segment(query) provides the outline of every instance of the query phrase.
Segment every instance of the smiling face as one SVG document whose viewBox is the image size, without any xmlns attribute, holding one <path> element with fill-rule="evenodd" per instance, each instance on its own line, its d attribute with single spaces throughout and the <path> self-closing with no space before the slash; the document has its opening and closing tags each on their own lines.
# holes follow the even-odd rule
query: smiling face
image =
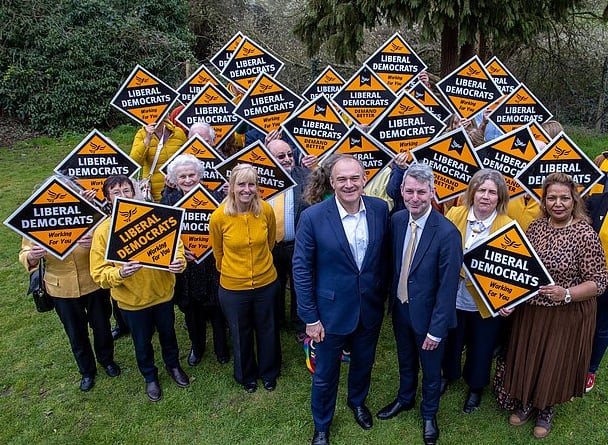
<svg viewBox="0 0 608 445">
<path fill-rule="evenodd" d="M 475 192 L 473 198 L 473 211 L 476 218 L 481 221 L 487 219 L 496 209 L 498 202 L 498 187 L 492 180 L 488 179 L 481 183 Z"/>
<path fill-rule="evenodd" d="M 175 174 L 177 186 L 181 189 L 182 192 L 187 193 L 199 183 L 201 179 L 197 171 L 196 166 L 189 164 L 185 164 L 180 166 L 175 169 Z"/>
<path fill-rule="evenodd" d="M 118 197 L 122 198 L 134 198 L 134 191 L 130 183 L 123 183 L 121 184 L 116 184 L 108 189 L 108 193 L 106 197 L 112 206 Z"/>
<path fill-rule="evenodd" d="M 273 156 L 287 172 L 291 172 L 291 171 L 295 164 L 293 152 L 291 147 L 285 142 L 281 140 L 273 140 L 267 144 L 267 147 Z"/>
<path fill-rule="evenodd" d="M 413 219 L 416 220 L 425 214 L 429 209 L 433 197 L 434 191 L 431 187 L 429 182 L 419 180 L 409 175 L 405 177 L 405 178 L 401 186 L 401 191 L 405 206 L 410 213 Z"/>
<path fill-rule="evenodd" d="M 574 202 L 570 187 L 564 184 L 556 183 L 551 185 L 547 188 L 544 200 L 546 208 L 546 211 L 553 223 L 560 225 L 561 224 L 567 224 L 572 216 L 574 206 Z"/>
<path fill-rule="evenodd" d="M 365 173 L 357 160 L 349 158 L 338 159 L 331 172 L 330 183 L 340 204 L 350 213 L 358 212 L 360 200 L 366 181 Z"/>
</svg>

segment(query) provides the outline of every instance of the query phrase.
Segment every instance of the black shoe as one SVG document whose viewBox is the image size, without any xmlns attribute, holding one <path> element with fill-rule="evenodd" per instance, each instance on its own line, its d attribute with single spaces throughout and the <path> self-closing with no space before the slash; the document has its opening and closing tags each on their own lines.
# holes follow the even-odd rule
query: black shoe
<svg viewBox="0 0 608 445">
<path fill-rule="evenodd" d="M 177 385 L 178 386 L 183 388 L 189 386 L 190 383 L 189 378 L 182 368 L 178 365 L 177 367 L 173 368 L 166 367 L 168 373 Z"/>
<path fill-rule="evenodd" d="M 425 445 L 436 445 L 439 435 L 439 431 L 435 416 L 431 420 L 423 420 L 423 439 Z"/>
<path fill-rule="evenodd" d="M 368 429 L 372 428 L 373 424 L 372 416 L 369 410 L 365 405 L 355 406 L 349 403 L 348 405 L 351 409 L 353 411 L 354 417 L 357 423 L 364 429 Z"/>
<path fill-rule="evenodd" d="M 230 361 L 230 357 L 228 356 L 217 356 L 217 360 L 219 364 L 225 364 L 229 362 Z"/>
<path fill-rule="evenodd" d="M 415 405 L 414 401 L 404 404 L 400 403 L 397 399 L 383 408 L 377 413 L 376 417 L 381 420 L 387 420 L 392 418 L 399 414 L 400 412 L 405 411 L 411 410 Z"/>
<path fill-rule="evenodd" d="M 311 443 L 311 445 L 329 445 L 329 432 L 322 432 L 315 430 L 314 433 Z"/>
<path fill-rule="evenodd" d="M 84 392 L 86 392 L 92 389 L 94 385 L 95 381 L 94 380 L 94 376 L 83 376 L 81 379 L 80 386 L 80 390 Z"/>
<path fill-rule="evenodd" d="M 147 396 L 152 402 L 156 402 L 162 399 L 162 392 L 158 381 L 153 381 L 151 382 L 147 382 L 146 385 L 146 392 Z"/>
<path fill-rule="evenodd" d="M 257 388 L 257 383 L 255 382 L 251 382 L 243 384 L 243 386 L 246 392 L 251 394 L 252 393 L 256 392 Z"/>
<path fill-rule="evenodd" d="M 275 390 L 276 386 L 276 379 L 268 379 L 270 380 L 265 380 L 263 381 L 263 385 L 264 389 L 270 392 Z"/>
<path fill-rule="evenodd" d="M 440 389 L 440 395 L 443 395 L 446 391 L 449 383 L 447 379 L 443 378 L 441 378 Z"/>
<path fill-rule="evenodd" d="M 467 393 L 467 398 L 464 404 L 463 411 L 465 413 L 470 414 L 480 406 L 481 398 L 481 392 L 469 390 L 468 395 Z"/>
<path fill-rule="evenodd" d="M 188 358 L 188 362 L 189 366 L 196 366 L 201 363 L 202 357 L 203 356 L 197 356 L 194 351 L 194 349 L 191 349 Z"/>
<path fill-rule="evenodd" d="M 106 374 L 110 377 L 116 377 L 120 375 L 121 371 L 120 367 L 114 362 L 110 362 L 109 364 L 104 367 Z"/>
</svg>

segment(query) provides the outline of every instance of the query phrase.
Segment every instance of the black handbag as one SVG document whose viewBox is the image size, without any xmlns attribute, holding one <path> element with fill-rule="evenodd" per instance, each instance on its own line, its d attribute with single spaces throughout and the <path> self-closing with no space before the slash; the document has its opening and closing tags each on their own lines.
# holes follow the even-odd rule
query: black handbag
<svg viewBox="0 0 608 445">
<path fill-rule="evenodd" d="M 38 312 L 47 312 L 54 309 L 54 304 L 53 299 L 47 292 L 44 282 L 44 272 L 45 268 L 43 259 L 41 259 L 38 268 L 30 274 L 30 283 L 27 295 L 32 294 L 35 305 Z"/>
</svg>

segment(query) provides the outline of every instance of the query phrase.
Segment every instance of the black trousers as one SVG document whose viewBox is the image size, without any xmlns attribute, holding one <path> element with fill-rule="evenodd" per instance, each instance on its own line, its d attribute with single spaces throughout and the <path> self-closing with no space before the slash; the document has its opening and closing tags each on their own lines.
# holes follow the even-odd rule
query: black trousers
<svg viewBox="0 0 608 445">
<path fill-rule="evenodd" d="M 280 242 L 275 245 L 272 252 L 274 265 L 277 272 L 280 285 L 280 290 L 277 294 L 276 305 L 275 311 L 276 311 L 278 325 L 279 327 L 287 325 L 285 314 L 286 306 L 285 302 L 286 298 L 286 288 L 288 280 L 293 283 L 292 264 L 292 260 L 294 249 L 294 241 L 289 241 L 285 242 Z M 305 332 L 305 323 L 297 316 L 297 300 L 295 288 L 292 283 L 290 291 L 290 320 L 292 328 L 297 332 Z"/>
<path fill-rule="evenodd" d="M 138 367 L 146 382 L 158 381 L 158 371 L 155 365 L 154 351 L 152 343 L 153 332 L 158 331 L 158 335 L 162 357 L 166 367 L 173 368 L 180 366 L 178 345 L 174 326 L 175 316 L 173 303 L 169 301 L 143 309 L 132 311 L 121 309 L 121 313 L 130 329 L 135 351 Z"/>
<path fill-rule="evenodd" d="M 96 374 L 96 366 L 95 357 L 102 366 L 106 366 L 114 361 L 114 346 L 111 334 L 110 320 L 111 312 L 110 294 L 108 290 L 100 289 L 77 298 L 62 298 L 54 297 L 55 309 L 63 325 L 71 346 L 72 351 L 81 375 L 91 377 Z M 91 345 L 88 328 L 89 324 L 93 332 L 93 348 Z"/>
<path fill-rule="evenodd" d="M 227 342 L 227 323 L 220 307 L 216 306 L 206 305 L 197 301 L 192 301 L 183 311 L 193 351 L 197 357 L 201 357 L 204 353 L 206 348 L 206 343 L 207 319 L 211 323 L 213 334 L 214 353 L 218 358 L 229 357 L 229 352 Z"/>
<path fill-rule="evenodd" d="M 276 279 L 273 283 L 258 289 L 235 291 L 225 289 L 220 286 L 218 296 L 231 333 L 234 358 L 234 377 L 236 381 L 242 384 L 254 382 L 260 377 L 265 380 L 272 380 L 278 377 L 280 370 L 280 345 L 275 312 L 275 303 L 276 294 L 279 290 L 279 283 Z"/>
</svg>

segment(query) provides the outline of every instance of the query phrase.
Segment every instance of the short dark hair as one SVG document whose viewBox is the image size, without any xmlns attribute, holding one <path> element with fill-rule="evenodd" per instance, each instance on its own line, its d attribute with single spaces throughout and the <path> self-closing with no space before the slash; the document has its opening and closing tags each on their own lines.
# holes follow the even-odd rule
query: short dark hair
<svg viewBox="0 0 608 445">
<path fill-rule="evenodd" d="M 109 198 L 109 193 L 110 189 L 117 185 L 129 184 L 131 188 L 133 193 L 135 193 L 135 189 L 133 183 L 130 178 L 124 175 L 112 175 L 105 179 L 102 189 L 105 199 Z"/>
</svg>

